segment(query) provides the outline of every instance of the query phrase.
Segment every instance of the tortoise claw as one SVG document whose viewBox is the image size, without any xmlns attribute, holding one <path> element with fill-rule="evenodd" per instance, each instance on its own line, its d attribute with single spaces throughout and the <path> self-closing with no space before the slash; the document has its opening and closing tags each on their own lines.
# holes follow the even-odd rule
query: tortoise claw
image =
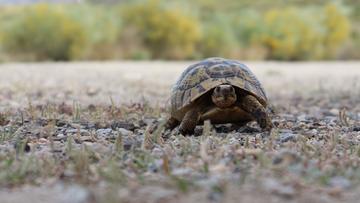
<svg viewBox="0 0 360 203">
<path fill-rule="evenodd" d="M 260 127 L 265 131 L 270 131 L 273 127 L 273 125 L 270 118 L 266 115 L 266 116 L 261 117 L 258 121 Z"/>
<path fill-rule="evenodd" d="M 194 130 L 187 129 L 185 128 L 181 128 L 180 126 L 179 130 L 180 134 L 184 135 L 182 136 L 186 136 L 193 135 L 194 134 Z"/>
</svg>

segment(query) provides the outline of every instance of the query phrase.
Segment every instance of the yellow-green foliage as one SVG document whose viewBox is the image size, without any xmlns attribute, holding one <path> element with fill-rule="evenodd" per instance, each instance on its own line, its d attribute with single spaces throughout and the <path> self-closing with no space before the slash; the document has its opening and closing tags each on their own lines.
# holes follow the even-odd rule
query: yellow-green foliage
<svg viewBox="0 0 360 203">
<path fill-rule="evenodd" d="M 120 34 L 121 26 L 120 17 L 117 12 L 116 8 L 107 7 L 99 5 L 98 6 L 90 5 L 84 4 L 86 5 L 74 5 L 66 6 L 67 10 L 67 14 L 81 24 L 87 36 L 87 42 L 90 46 L 86 53 L 85 58 L 94 59 L 107 59 L 117 57 L 117 54 L 115 49 Z"/>
<path fill-rule="evenodd" d="M 127 6 L 123 11 L 123 15 L 124 24 L 129 27 L 133 27 L 137 29 L 146 47 L 151 53 L 153 58 L 185 58 L 190 56 L 194 53 L 195 44 L 199 39 L 200 36 L 199 25 L 194 19 L 185 15 L 175 8 L 167 8 L 163 6 L 157 1 L 147 1 L 144 3 Z"/>
<path fill-rule="evenodd" d="M 21 12 L 17 12 L 17 19 L 15 20 L 3 30 L 3 43 L 6 50 L 17 55 L 22 55 L 27 57 L 27 59 L 45 60 L 49 59 L 56 60 L 63 60 L 76 59 L 81 57 L 83 51 L 86 46 L 86 34 L 83 26 L 69 17 L 65 12 L 63 8 L 59 7 L 50 6 L 46 4 L 40 4 L 27 7 L 21 10 Z"/>
<path fill-rule="evenodd" d="M 252 44 L 257 44 L 256 39 L 257 35 L 258 35 L 264 32 L 264 26 L 262 21 L 262 17 L 260 13 L 252 10 L 248 11 L 245 11 L 238 14 L 233 18 L 233 23 L 232 21 L 234 31 L 237 38 L 242 46 L 248 46 Z"/>
<path fill-rule="evenodd" d="M 255 5 L 249 0 L 240 1 L 232 0 L 226 0 L 222 2 L 214 0 L 178 0 L 174 1 L 158 0 L 137 0 L 135 4 L 131 1 L 124 1 L 117 5 L 85 4 L 32 4 L 24 6 L 6 6 L 0 7 L 0 60 L 65 60 L 88 59 L 92 60 L 107 59 L 197 59 L 213 56 L 258 60 L 263 59 L 296 60 L 330 59 L 337 58 L 345 59 L 354 58 L 359 58 L 359 28 L 357 7 L 351 8 L 351 25 L 345 5 L 332 3 L 313 4 L 308 0 L 303 3 L 295 2 L 291 3 L 292 7 L 280 0 L 269 1 L 261 0 Z"/>
<path fill-rule="evenodd" d="M 4 30 L 7 26 L 7 25 L 12 23 L 15 15 L 14 14 L 16 11 L 16 14 L 18 9 L 17 9 L 13 7 L 0 7 L 0 61 L 1 59 L 3 50 L 3 40 Z"/>
<path fill-rule="evenodd" d="M 211 57 L 216 56 L 227 57 L 231 55 L 236 47 L 237 43 L 233 30 L 229 24 L 227 19 L 222 16 L 217 16 L 210 22 L 206 23 L 203 27 L 202 33 L 202 37 L 199 44 L 199 51 L 201 57 Z"/>
<path fill-rule="evenodd" d="M 324 16 L 323 23 L 325 27 L 326 31 L 326 33 L 324 37 L 324 46 L 327 51 L 328 51 L 325 57 L 330 57 L 334 55 L 339 47 L 340 46 L 344 43 L 344 41 L 348 40 L 350 35 L 350 23 L 348 18 L 341 12 L 340 7 L 334 4 L 329 4 L 325 6 L 324 11 Z"/>
<path fill-rule="evenodd" d="M 316 24 L 314 27 L 311 21 L 317 17 L 311 16 L 307 17 L 308 13 L 301 13 L 298 9 L 292 8 L 288 8 L 286 9 L 274 9 L 265 13 L 264 22 L 264 26 L 266 26 L 265 32 L 261 35 L 259 40 L 269 49 L 269 58 L 290 60 L 303 59 L 307 59 L 314 56 L 319 57 L 317 52 L 319 51 L 321 44 L 321 30 L 317 29 Z"/>
<path fill-rule="evenodd" d="M 266 29 L 258 39 L 263 45 L 269 49 L 269 58 L 274 59 L 292 60 L 315 59 L 321 59 L 328 56 L 332 56 L 337 49 L 349 38 L 349 22 L 346 16 L 339 11 L 335 5 L 327 5 L 322 11 L 317 9 L 308 9 L 308 10 L 292 8 L 281 9 L 272 9 L 264 14 L 264 25 Z"/>
</svg>

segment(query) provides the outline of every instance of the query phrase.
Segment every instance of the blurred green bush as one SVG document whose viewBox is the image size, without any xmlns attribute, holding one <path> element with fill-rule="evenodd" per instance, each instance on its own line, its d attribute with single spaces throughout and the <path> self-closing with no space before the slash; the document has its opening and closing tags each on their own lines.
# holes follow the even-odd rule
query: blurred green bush
<svg viewBox="0 0 360 203">
<path fill-rule="evenodd" d="M 259 38 L 265 32 L 266 26 L 264 26 L 262 13 L 254 10 L 246 10 L 238 14 L 234 15 L 232 19 L 233 19 L 232 23 L 236 38 L 238 42 L 239 49 L 236 58 L 243 58 L 253 60 L 261 60 L 265 59 L 268 55 L 268 51 L 263 44 Z"/>
<path fill-rule="evenodd" d="M 349 40 L 351 32 L 350 22 L 348 18 L 344 15 L 344 11 L 340 10 L 343 8 L 340 6 L 332 3 L 326 5 L 323 9 L 322 24 L 324 25 L 325 33 L 323 41 L 325 53 L 324 51 L 324 58 L 330 58 L 335 57 L 339 49 L 344 43 L 345 41 Z"/>
<path fill-rule="evenodd" d="M 30 6 L 20 10 L 20 12 L 16 12 L 16 19 L 13 20 L 11 24 L 9 23 L 3 28 L 2 39 L 2 43 L 6 51 L 19 55 L 28 60 L 66 60 L 77 59 L 81 57 L 87 42 L 87 36 L 83 25 L 73 20 L 67 15 L 62 7 L 51 7 L 45 4 L 40 4 L 38 5 Z"/>
<path fill-rule="evenodd" d="M 99 60 L 110 59 L 115 58 L 120 56 L 119 50 L 116 45 L 117 45 L 121 29 L 121 22 L 120 17 L 117 11 L 117 8 L 113 8 L 105 6 L 96 6 L 86 4 L 82 5 L 73 5 L 67 6 L 67 15 L 69 16 L 77 22 L 80 23 L 83 28 L 83 30 L 86 34 L 86 37 L 88 49 L 83 49 L 83 58 L 86 59 Z"/>
<path fill-rule="evenodd" d="M 186 16 L 178 9 L 172 8 L 168 8 L 159 3 L 161 1 L 152 0 L 143 2 L 140 4 L 129 5 L 124 8 L 122 14 L 124 25 L 135 29 L 140 35 L 140 39 L 149 51 L 152 58 L 179 59 L 187 58 L 194 53 L 195 43 L 199 40 L 200 34 L 199 25 L 196 20 L 188 16 Z"/>
<path fill-rule="evenodd" d="M 230 21 L 227 16 L 214 14 L 211 19 L 207 19 L 207 22 L 203 23 L 201 39 L 198 46 L 199 57 L 212 57 L 214 56 L 227 57 L 233 54 L 237 48 L 238 42 L 231 26 Z"/>
<path fill-rule="evenodd" d="M 322 29 L 321 24 L 317 21 L 317 17 L 312 12 L 301 10 L 294 8 L 288 8 L 284 9 L 272 9 L 264 14 L 263 25 L 265 29 L 261 34 L 257 36 L 257 40 L 267 48 L 269 54 L 268 59 L 287 60 L 295 60 L 318 59 L 322 57 L 321 49 L 322 37 Z"/>
<path fill-rule="evenodd" d="M 223 4 L 213 0 L 209 1 L 201 0 L 168 1 L 162 0 L 123 1 L 115 5 L 91 4 L 36 4 L 24 6 L 7 6 L 0 7 L 0 60 L 93 60 L 116 59 L 195 59 L 214 56 L 218 56 L 254 60 L 312 60 L 335 59 L 360 59 L 360 25 L 357 21 L 360 12 L 349 7 L 349 5 L 334 3 L 312 4 L 309 0 L 303 5 L 296 3 L 284 4 L 277 0 L 272 3 L 261 0 L 253 5 L 250 0 L 243 1 L 227 0 Z"/>
<path fill-rule="evenodd" d="M 333 4 L 329 4 L 320 10 L 311 8 L 306 10 L 294 8 L 278 9 L 272 9 L 264 14 L 264 22 L 265 30 L 258 36 L 258 40 L 268 49 L 268 59 L 289 60 L 298 60 L 321 59 L 331 58 L 336 56 L 336 52 L 349 38 L 350 30 L 349 21 L 345 15 L 341 13 L 340 9 Z"/>
</svg>

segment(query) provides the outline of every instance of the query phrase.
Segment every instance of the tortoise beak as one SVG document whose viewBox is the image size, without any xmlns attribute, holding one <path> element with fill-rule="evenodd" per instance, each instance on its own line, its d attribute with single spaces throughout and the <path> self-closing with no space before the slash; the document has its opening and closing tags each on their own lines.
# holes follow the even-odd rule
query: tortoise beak
<svg viewBox="0 0 360 203">
<path fill-rule="evenodd" d="M 235 102 L 237 98 L 236 97 L 235 88 L 228 84 L 223 84 L 218 86 L 214 89 L 212 96 L 212 100 L 214 104 L 220 108 L 226 108 L 232 106 Z"/>
</svg>

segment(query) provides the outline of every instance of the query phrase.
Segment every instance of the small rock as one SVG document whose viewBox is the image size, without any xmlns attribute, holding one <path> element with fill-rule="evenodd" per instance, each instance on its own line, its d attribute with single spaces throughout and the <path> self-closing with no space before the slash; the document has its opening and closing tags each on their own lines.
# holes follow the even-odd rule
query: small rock
<svg viewBox="0 0 360 203">
<path fill-rule="evenodd" d="M 110 126 L 108 123 L 104 122 L 103 122 L 97 121 L 99 122 L 95 122 L 94 125 L 95 129 L 100 129 L 109 128 Z"/>
<path fill-rule="evenodd" d="M 230 124 L 224 124 L 222 125 L 216 125 L 214 126 L 217 133 L 228 133 L 232 131 L 234 129 L 232 125 Z"/>
<path fill-rule="evenodd" d="M 184 176 L 192 173 L 193 171 L 193 169 L 189 168 L 175 168 L 174 170 L 173 168 L 172 174 L 178 176 Z"/>
<path fill-rule="evenodd" d="M 229 145 L 233 145 L 240 144 L 239 140 L 238 139 L 234 137 L 230 137 L 229 140 Z"/>
<path fill-rule="evenodd" d="M 301 122 L 305 122 L 309 120 L 308 119 L 306 115 L 304 114 L 303 114 L 299 116 L 298 115 L 297 120 Z"/>
<path fill-rule="evenodd" d="M 80 135 L 88 135 L 89 133 L 87 130 L 83 129 L 67 129 L 66 132 L 66 134 L 75 134 L 80 133 Z"/>
<path fill-rule="evenodd" d="M 96 124 L 94 123 L 88 122 L 84 122 L 83 124 L 82 122 L 82 127 L 83 125 L 85 129 L 95 129 L 96 128 Z"/>
<path fill-rule="evenodd" d="M 139 121 L 139 126 L 142 127 L 151 125 L 157 122 L 156 118 L 145 118 Z"/>
<path fill-rule="evenodd" d="M 221 163 L 214 165 L 210 166 L 209 171 L 214 174 L 224 174 L 229 171 L 229 168 L 224 164 L 222 163 Z"/>
<path fill-rule="evenodd" d="M 339 114 L 339 109 L 333 108 L 329 111 L 329 115 L 336 116 L 340 115 Z"/>
<path fill-rule="evenodd" d="M 119 128 L 117 129 L 120 134 L 124 136 L 128 136 L 133 132 L 131 131 L 130 131 L 124 128 Z"/>
<path fill-rule="evenodd" d="M 58 134 L 54 139 L 55 140 L 66 140 L 67 136 L 65 136 L 65 135 L 61 133 L 62 134 Z"/>
<path fill-rule="evenodd" d="M 293 187 L 286 185 L 282 184 L 276 180 L 274 179 L 270 179 L 270 178 L 268 179 L 264 179 L 266 180 L 262 183 L 264 184 L 264 188 L 268 191 L 276 194 L 279 195 L 290 198 L 291 197 L 295 195 L 295 191 Z"/>
<path fill-rule="evenodd" d="M 290 141 L 296 141 L 297 137 L 297 135 L 293 133 L 281 133 L 279 136 L 279 141 L 282 143 Z"/>
<path fill-rule="evenodd" d="M 301 159 L 295 152 L 288 150 L 283 150 L 279 152 L 274 156 L 272 162 L 274 165 L 280 164 L 287 165 L 292 165 L 299 162 Z"/>
<path fill-rule="evenodd" d="M 100 129 L 96 130 L 96 134 L 101 137 L 101 136 L 104 137 L 108 136 L 112 133 L 112 129 L 111 128 L 107 128 L 105 129 Z"/>
<path fill-rule="evenodd" d="M 81 142 L 86 142 L 84 141 L 90 142 L 94 142 L 94 140 L 92 136 L 81 136 L 80 139 Z"/>
<path fill-rule="evenodd" d="M 351 129 L 354 131 L 359 132 L 360 130 L 360 126 L 355 126 Z"/>
<path fill-rule="evenodd" d="M 296 119 L 293 115 L 289 114 L 282 114 L 281 117 L 288 121 L 293 122 L 297 121 L 296 120 Z"/>
<path fill-rule="evenodd" d="M 132 139 L 133 138 L 126 137 L 123 141 L 123 147 L 125 151 L 126 151 L 130 150 L 132 146 L 136 144 L 136 140 Z"/>
<path fill-rule="evenodd" d="M 163 150 L 157 147 L 155 147 L 154 149 L 153 147 L 152 153 L 151 151 L 152 155 L 154 155 L 156 157 L 160 157 L 164 154 Z"/>
<path fill-rule="evenodd" d="M 203 128 L 200 126 L 196 126 L 196 128 L 194 130 L 194 136 L 201 136 L 203 133 Z"/>
<path fill-rule="evenodd" d="M 40 138 L 38 141 L 39 144 L 48 144 L 49 142 L 50 141 L 44 138 Z"/>
<path fill-rule="evenodd" d="M 258 133 L 262 131 L 256 128 L 254 128 L 246 125 L 242 127 L 237 130 L 237 132 L 242 133 Z"/>
<path fill-rule="evenodd" d="M 349 189 L 351 186 L 351 182 L 347 179 L 343 177 L 339 176 L 334 176 L 336 177 L 331 178 L 329 182 L 329 185 L 332 187 L 337 187 L 343 189 Z"/>
<path fill-rule="evenodd" d="M 171 202 L 177 194 L 175 190 L 174 190 L 153 185 L 151 186 L 146 186 L 142 187 L 138 190 L 137 190 L 135 195 L 133 195 L 131 203 L 132 202 L 144 202 L 145 198 L 146 200 L 146 202 Z"/>
<path fill-rule="evenodd" d="M 133 123 L 129 123 L 124 121 L 115 121 L 111 124 L 111 128 L 115 130 L 117 128 L 123 128 L 127 130 L 134 131 L 135 129 L 135 125 Z"/>
<path fill-rule="evenodd" d="M 99 93 L 100 90 L 98 88 L 90 87 L 86 90 L 86 94 L 91 97 L 92 97 Z"/>
<path fill-rule="evenodd" d="M 209 189 L 214 187 L 215 186 L 219 185 L 220 180 L 221 180 L 220 176 L 215 175 L 211 175 L 213 176 L 210 176 L 206 178 L 202 178 L 197 181 L 196 180 L 196 184 L 202 187 L 207 188 Z"/>
<path fill-rule="evenodd" d="M 289 129 L 281 129 L 280 128 L 279 133 L 293 133 L 293 131 Z"/>
<path fill-rule="evenodd" d="M 67 122 L 63 120 L 57 120 L 56 123 L 57 128 L 58 127 L 62 127 L 68 124 L 67 123 Z"/>
<path fill-rule="evenodd" d="M 333 122 L 337 121 L 338 117 L 332 116 L 326 116 L 322 119 L 326 122 Z"/>
<path fill-rule="evenodd" d="M 213 190 L 214 191 L 211 191 L 208 195 L 208 199 L 214 202 L 220 202 L 223 196 L 223 192 L 222 191 L 218 191 L 215 186 Z"/>
<path fill-rule="evenodd" d="M 36 120 L 36 124 L 40 126 L 44 126 L 48 125 L 49 121 L 48 119 L 43 118 L 39 118 L 37 119 Z"/>
<path fill-rule="evenodd" d="M 309 131 L 308 130 L 308 135 L 312 136 L 316 136 L 318 134 L 318 130 L 314 129 L 313 129 Z"/>
<path fill-rule="evenodd" d="M 62 202 L 81 203 L 93 202 L 94 200 L 93 194 L 88 190 L 85 188 L 80 186 L 74 185 L 75 186 L 66 187 L 63 189 L 61 198 Z"/>
<path fill-rule="evenodd" d="M 162 167 L 163 165 L 163 160 L 161 159 L 157 159 L 155 160 L 150 164 L 148 166 L 148 171 L 155 173 L 159 171 Z"/>
</svg>

